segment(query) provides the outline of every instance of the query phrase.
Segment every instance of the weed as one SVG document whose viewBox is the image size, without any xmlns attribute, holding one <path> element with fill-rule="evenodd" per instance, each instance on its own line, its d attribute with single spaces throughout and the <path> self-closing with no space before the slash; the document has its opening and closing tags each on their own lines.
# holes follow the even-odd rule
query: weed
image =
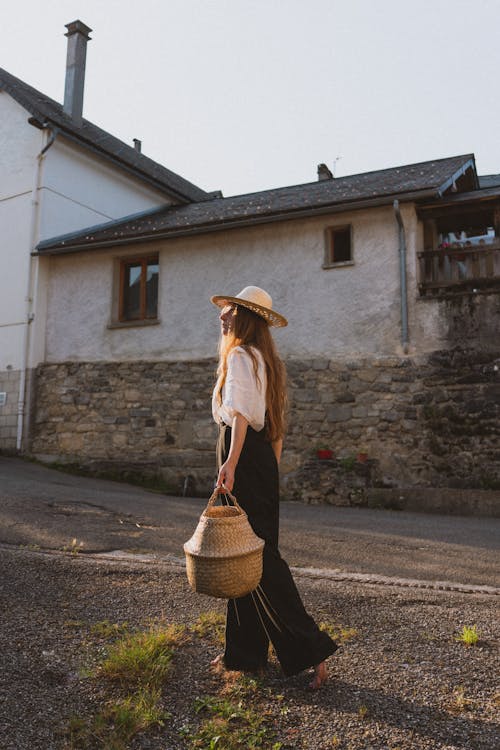
<svg viewBox="0 0 500 750">
<path fill-rule="evenodd" d="M 75 556 L 79 554 L 83 547 L 83 541 L 78 542 L 76 538 L 73 538 L 70 544 L 63 546 L 62 549 L 63 552 L 67 552 Z"/>
<path fill-rule="evenodd" d="M 84 626 L 84 622 L 80 620 L 78 620 L 68 619 L 63 622 L 63 626 L 66 628 L 73 628 L 78 629 Z"/>
<path fill-rule="evenodd" d="M 188 628 L 190 632 L 202 638 L 206 638 L 218 644 L 223 644 L 225 636 L 225 619 L 224 615 L 213 611 L 209 611 L 200 614 L 196 621 Z"/>
<path fill-rule="evenodd" d="M 425 631 L 421 631 L 421 637 L 425 640 L 430 641 L 434 641 L 439 639 L 438 635 L 434 633 Z"/>
<path fill-rule="evenodd" d="M 110 750 L 127 750 L 131 739 L 137 734 L 155 726 L 161 726 L 169 715 L 161 709 L 161 687 L 169 671 L 174 649 L 182 640 L 184 631 L 182 626 L 173 625 L 166 627 L 151 626 L 148 630 L 134 633 L 129 632 L 127 624 L 113 624 L 106 620 L 92 626 L 94 634 L 107 638 L 120 637 L 109 646 L 108 652 L 98 668 L 88 675 L 92 677 L 103 677 L 119 685 L 124 694 L 107 702 L 101 710 L 89 719 L 73 718 L 68 726 L 69 750 L 89 750 L 95 748 Z"/>
<path fill-rule="evenodd" d="M 197 699 L 195 706 L 195 711 L 204 717 L 196 733 L 187 735 L 190 750 L 200 749 L 205 750 L 257 750 L 268 748 L 275 750 L 280 750 L 282 743 L 275 741 L 275 733 L 268 723 L 268 716 L 245 706 L 243 701 L 233 702 L 224 698 L 217 698 L 210 696 L 203 699 Z"/>
<path fill-rule="evenodd" d="M 123 685 L 150 685 L 157 686 L 164 680 L 169 670 L 174 646 L 178 645 L 182 638 L 184 629 L 180 626 L 172 625 L 164 629 L 151 629 L 147 631 L 127 635 L 121 640 L 112 645 L 106 658 L 100 666 L 100 673 L 104 676 Z"/>
<path fill-rule="evenodd" d="M 479 634 L 476 625 L 474 625 L 471 627 L 464 625 L 460 634 L 456 636 L 456 640 L 462 642 L 468 646 L 472 646 L 477 644 L 479 640 Z"/>
<path fill-rule="evenodd" d="M 92 626 L 91 631 L 94 635 L 107 639 L 115 638 L 127 634 L 129 631 L 129 626 L 127 622 L 121 623 L 112 623 L 106 619 L 96 623 Z"/>
<path fill-rule="evenodd" d="M 326 632 L 335 642 L 342 644 L 358 636 L 359 632 L 356 628 L 346 627 L 339 624 L 335 624 L 329 621 L 324 621 L 319 624 L 320 629 Z"/>
<path fill-rule="evenodd" d="M 472 700 L 466 697 L 464 686 L 456 687 L 453 693 L 453 701 L 450 706 L 451 709 L 460 712 L 472 709 Z"/>
<path fill-rule="evenodd" d="M 332 737 L 331 742 L 331 747 L 334 748 L 339 748 L 340 746 L 340 740 L 336 735 Z"/>
<path fill-rule="evenodd" d="M 98 747 L 110 750 L 126 750 L 132 738 L 137 734 L 155 726 L 162 726 L 169 715 L 159 708 L 160 690 L 142 690 L 132 695 L 108 702 L 100 712 L 87 721 L 77 718 L 71 720 L 69 730 L 70 748 L 75 750 L 80 749 L 85 750 L 97 743 Z"/>
<path fill-rule="evenodd" d="M 262 748 L 273 750 L 280 750 L 283 746 L 281 742 L 276 741 L 275 731 L 270 725 L 270 712 L 263 712 L 258 704 L 255 709 L 252 705 L 252 699 L 261 696 L 263 692 L 272 693 L 270 688 L 265 688 L 260 678 L 238 673 L 228 673 L 228 678 L 221 694 L 198 699 L 195 703 L 195 712 L 201 716 L 202 720 L 196 732 L 191 734 L 186 731 L 185 736 L 189 742 L 189 749 L 201 748 L 205 750 L 212 748 L 223 750 L 254 750 Z M 282 707 L 279 715 L 286 715 L 290 709 Z M 277 697 L 278 701 L 285 699 L 283 694 Z"/>
<path fill-rule="evenodd" d="M 365 705 L 361 705 L 358 709 L 358 715 L 360 719 L 364 720 L 368 718 L 369 710 L 367 706 Z"/>
<path fill-rule="evenodd" d="M 342 470 L 346 472 L 350 472 L 354 470 L 356 466 L 357 461 L 355 456 L 349 456 L 339 459 L 339 463 Z"/>
</svg>

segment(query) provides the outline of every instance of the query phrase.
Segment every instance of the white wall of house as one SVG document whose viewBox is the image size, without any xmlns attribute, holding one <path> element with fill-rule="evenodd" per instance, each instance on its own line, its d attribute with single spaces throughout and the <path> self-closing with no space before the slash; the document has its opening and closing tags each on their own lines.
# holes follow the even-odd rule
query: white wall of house
<svg viewBox="0 0 500 750">
<path fill-rule="evenodd" d="M 23 328 L 26 324 L 26 302 L 28 277 L 32 210 L 32 192 L 35 178 L 36 156 L 42 148 L 43 138 L 41 131 L 29 125 L 27 112 L 5 93 L 0 93 L 0 262 L 2 271 L 0 275 L 0 372 L 9 367 L 17 371 L 21 365 L 21 343 L 23 336 Z"/>
<path fill-rule="evenodd" d="M 40 227 L 40 239 L 42 240 L 79 229 L 96 225 L 159 206 L 174 203 L 161 192 L 153 188 L 117 167 L 68 140 L 62 135 L 58 135 L 45 160 L 43 180 L 43 209 Z"/>
<path fill-rule="evenodd" d="M 163 193 L 66 139 L 60 133 L 43 158 L 39 187 L 35 195 L 38 206 L 33 205 L 33 189 L 37 167 L 37 156 L 47 142 L 47 134 L 28 123 L 29 113 L 4 91 L 0 96 L 0 232 L 2 239 L 0 250 L 2 269 L 0 284 L 0 372 L 9 367 L 18 370 L 23 363 L 23 328 L 26 324 L 27 310 L 27 293 L 31 262 L 34 321 L 31 327 L 30 367 L 44 359 L 45 340 L 46 275 L 36 268 L 37 260 L 30 262 L 32 246 L 42 239 L 105 222 L 171 202 Z"/>
<path fill-rule="evenodd" d="M 0 92 L 0 260 L 2 271 L 0 275 L 0 393 L 8 389 L 8 405 L 0 408 L 0 447 L 10 447 L 16 428 L 19 374 L 24 362 L 28 313 L 34 313 L 34 318 L 29 328 L 28 370 L 45 358 L 47 290 L 47 265 L 40 268 L 38 258 L 31 259 L 31 252 L 40 240 L 170 203 L 165 194 L 120 168 L 85 150 L 59 134 L 44 156 L 38 173 L 38 156 L 48 141 L 48 133 L 28 124 L 30 113 L 5 92 Z"/>
<path fill-rule="evenodd" d="M 289 319 L 289 328 L 277 330 L 275 336 L 283 356 L 298 358 L 339 358 L 388 356 L 400 353 L 400 291 L 397 225 L 392 207 L 374 209 L 264 225 L 148 244 L 45 258 L 51 265 L 48 300 L 47 361 L 186 360 L 214 356 L 218 334 L 217 310 L 208 302 L 211 294 L 236 294 L 249 283 L 265 287 L 273 297 L 275 307 Z M 117 284 L 115 258 L 159 251 L 160 256 L 159 305 L 160 325 L 110 330 L 113 288 Z M 425 307 L 424 323 L 415 321 L 420 312 L 415 289 L 416 255 L 420 235 L 413 205 L 401 207 L 407 231 L 409 279 L 409 310 L 412 351 L 435 349 L 441 335 L 439 323 Z M 323 270 L 325 227 L 352 223 L 354 265 Z"/>
</svg>

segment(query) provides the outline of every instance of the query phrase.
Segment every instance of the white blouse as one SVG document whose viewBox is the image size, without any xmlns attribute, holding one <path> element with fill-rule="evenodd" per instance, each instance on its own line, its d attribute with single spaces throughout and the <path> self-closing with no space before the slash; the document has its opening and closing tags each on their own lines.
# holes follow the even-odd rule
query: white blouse
<svg viewBox="0 0 500 750">
<path fill-rule="evenodd" d="M 264 360 L 259 350 L 252 348 L 257 357 L 258 367 L 258 379 L 256 378 L 251 357 L 242 347 L 235 347 L 228 356 L 228 366 L 226 380 L 222 389 L 222 402 L 219 406 L 217 396 L 219 389 L 219 380 L 215 387 L 212 398 L 212 415 L 217 424 L 221 420 L 229 426 L 232 426 L 235 413 L 240 413 L 249 423 L 254 430 L 259 431 L 264 427 L 265 421 L 267 380 Z"/>
</svg>

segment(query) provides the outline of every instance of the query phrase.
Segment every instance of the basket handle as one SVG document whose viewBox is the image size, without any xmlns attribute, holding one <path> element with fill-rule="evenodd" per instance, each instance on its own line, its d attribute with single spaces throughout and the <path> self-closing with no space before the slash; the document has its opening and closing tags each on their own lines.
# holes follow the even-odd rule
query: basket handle
<svg viewBox="0 0 500 750">
<path fill-rule="evenodd" d="M 243 513 L 244 513 L 235 496 L 223 485 L 214 488 L 214 490 L 211 496 L 208 501 L 206 508 L 207 509 L 213 506 L 217 499 L 218 495 L 222 493 L 228 496 L 236 507 Z"/>
</svg>

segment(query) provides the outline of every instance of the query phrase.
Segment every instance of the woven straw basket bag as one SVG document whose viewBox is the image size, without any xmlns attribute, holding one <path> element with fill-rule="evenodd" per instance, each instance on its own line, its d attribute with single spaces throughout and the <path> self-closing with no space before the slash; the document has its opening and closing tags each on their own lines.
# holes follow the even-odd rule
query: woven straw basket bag
<svg viewBox="0 0 500 750">
<path fill-rule="evenodd" d="M 194 591 L 219 598 L 235 598 L 243 596 L 256 589 L 262 576 L 264 541 L 255 534 L 244 511 L 239 505 L 235 497 L 224 488 L 216 488 L 200 518 L 198 525 L 192 537 L 184 545 L 188 581 Z M 215 506 L 217 495 L 222 492 L 228 496 L 235 505 Z"/>
</svg>

